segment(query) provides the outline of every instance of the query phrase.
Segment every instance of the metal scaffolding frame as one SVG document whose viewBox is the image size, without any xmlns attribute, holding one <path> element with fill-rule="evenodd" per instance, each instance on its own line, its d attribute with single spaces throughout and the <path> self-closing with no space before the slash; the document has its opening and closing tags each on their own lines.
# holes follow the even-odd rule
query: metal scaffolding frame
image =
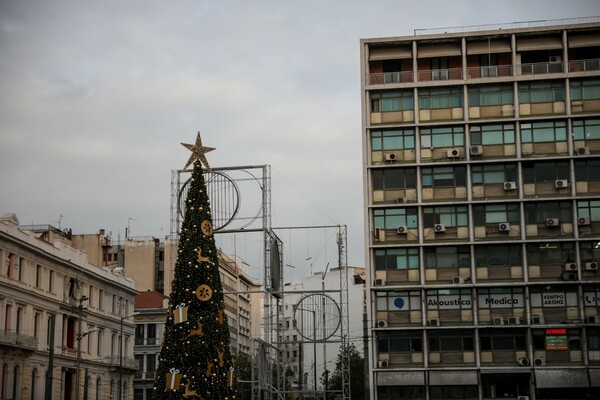
<svg viewBox="0 0 600 400">
<path fill-rule="evenodd" d="M 274 231 L 280 229 L 295 229 L 299 227 L 273 228 L 271 224 L 271 170 L 269 165 L 214 168 L 210 171 L 204 171 L 207 178 L 207 189 L 212 183 L 220 190 L 232 191 L 231 199 L 227 194 L 211 198 L 213 219 L 225 218 L 213 223 L 215 227 L 215 234 L 226 234 L 248 232 L 262 232 L 263 236 L 263 328 L 263 338 L 255 339 L 251 381 L 251 400 L 285 400 L 286 387 L 281 336 L 280 309 L 283 303 L 284 294 L 283 285 L 284 274 L 282 266 L 283 254 L 283 243 Z M 340 288 L 339 292 L 340 320 L 340 342 L 343 348 L 347 347 L 349 340 L 347 256 L 346 246 L 347 240 L 347 226 L 332 225 L 330 226 L 315 226 L 302 228 L 337 228 L 338 265 L 340 269 Z M 173 170 L 171 174 L 171 207 L 170 236 L 176 240 L 179 236 L 179 232 L 183 217 L 181 200 L 188 180 L 182 181 L 182 175 L 191 174 L 191 170 Z M 240 181 L 252 181 L 258 183 L 261 192 L 260 209 L 255 215 L 239 215 L 240 201 L 243 194 L 239 186 Z M 350 372 L 348 354 L 342 356 L 342 395 L 337 399 L 350 400 Z M 230 173 L 241 173 L 245 177 L 232 179 Z M 227 209 L 219 210 L 218 203 L 223 203 Z"/>
</svg>

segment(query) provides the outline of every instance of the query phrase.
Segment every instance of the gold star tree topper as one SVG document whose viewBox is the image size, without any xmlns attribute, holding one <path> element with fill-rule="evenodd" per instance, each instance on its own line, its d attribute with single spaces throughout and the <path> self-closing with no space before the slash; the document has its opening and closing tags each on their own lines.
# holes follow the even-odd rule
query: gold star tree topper
<svg viewBox="0 0 600 400">
<path fill-rule="evenodd" d="M 202 145 L 202 141 L 200 136 L 200 132 L 198 132 L 195 144 L 180 143 L 185 147 L 192 152 L 192 153 L 183 169 L 187 169 L 194 161 L 198 160 L 210 171 L 212 171 L 205 156 L 205 154 L 216 149 L 211 147 L 206 147 Z"/>
</svg>

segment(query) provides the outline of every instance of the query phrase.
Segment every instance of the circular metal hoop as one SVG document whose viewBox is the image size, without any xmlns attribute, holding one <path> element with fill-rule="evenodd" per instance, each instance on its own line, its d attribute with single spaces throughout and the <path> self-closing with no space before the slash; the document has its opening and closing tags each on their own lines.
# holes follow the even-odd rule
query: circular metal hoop
<svg viewBox="0 0 600 400">
<path fill-rule="evenodd" d="M 323 341 L 332 337 L 339 329 L 341 322 L 341 311 L 335 300 L 329 296 L 324 294 L 311 294 L 302 298 L 294 308 L 294 319 L 297 330 L 303 338 L 309 341 Z"/>
</svg>

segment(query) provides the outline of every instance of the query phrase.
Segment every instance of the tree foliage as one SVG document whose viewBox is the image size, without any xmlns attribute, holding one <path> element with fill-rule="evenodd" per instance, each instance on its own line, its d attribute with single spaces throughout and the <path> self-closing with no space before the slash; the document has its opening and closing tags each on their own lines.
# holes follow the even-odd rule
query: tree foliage
<svg viewBox="0 0 600 400">
<path fill-rule="evenodd" d="M 335 370 L 327 376 L 328 371 L 321 376 L 321 383 L 329 390 L 342 391 L 342 368 L 344 355 L 348 355 L 349 361 L 350 387 L 352 400 L 363 400 L 365 388 L 364 381 L 364 359 L 353 344 L 349 344 L 341 347 L 338 356 Z"/>
</svg>

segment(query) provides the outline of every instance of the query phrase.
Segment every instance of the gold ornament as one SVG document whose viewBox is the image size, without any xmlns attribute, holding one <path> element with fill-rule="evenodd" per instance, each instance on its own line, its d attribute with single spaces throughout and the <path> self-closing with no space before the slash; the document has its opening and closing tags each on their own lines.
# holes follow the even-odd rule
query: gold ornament
<svg viewBox="0 0 600 400">
<path fill-rule="evenodd" d="M 210 262 L 210 259 L 208 257 L 204 257 L 202 254 L 202 249 L 198 249 L 197 257 L 197 261 L 201 263 L 202 262 Z"/>
<path fill-rule="evenodd" d="M 213 229 L 212 224 L 210 220 L 203 220 L 201 224 L 201 232 L 207 236 L 211 236 L 213 232 Z"/>
<path fill-rule="evenodd" d="M 184 168 L 185 170 L 190 165 L 196 160 L 198 160 L 205 165 L 208 171 L 212 171 L 204 154 L 214 150 L 215 148 L 203 146 L 201 141 L 200 132 L 198 132 L 195 144 L 180 143 L 185 147 L 192 152 Z"/>
<path fill-rule="evenodd" d="M 207 285 L 204 284 L 197 287 L 195 295 L 201 301 L 208 301 L 212 296 L 212 289 Z"/>
<path fill-rule="evenodd" d="M 222 367 L 223 367 L 224 363 L 224 350 L 221 350 L 219 351 L 218 352 L 219 366 Z"/>
<path fill-rule="evenodd" d="M 219 309 L 218 314 L 218 320 L 220 324 L 223 324 L 224 320 L 224 313 L 223 309 Z"/>
<path fill-rule="evenodd" d="M 204 336 L 203 329 L 203 324 L 200 322 L 198 322 L 198 329 L 191 330 L 189 335 L 187 337 L 198 335 L 199 336 Z"/>
<path fill-rule="evenodd" d="M 206 375 L 208 378 L 212 374 L 213 362 L 209 361 L 207 367 Z"/>
</svg>

